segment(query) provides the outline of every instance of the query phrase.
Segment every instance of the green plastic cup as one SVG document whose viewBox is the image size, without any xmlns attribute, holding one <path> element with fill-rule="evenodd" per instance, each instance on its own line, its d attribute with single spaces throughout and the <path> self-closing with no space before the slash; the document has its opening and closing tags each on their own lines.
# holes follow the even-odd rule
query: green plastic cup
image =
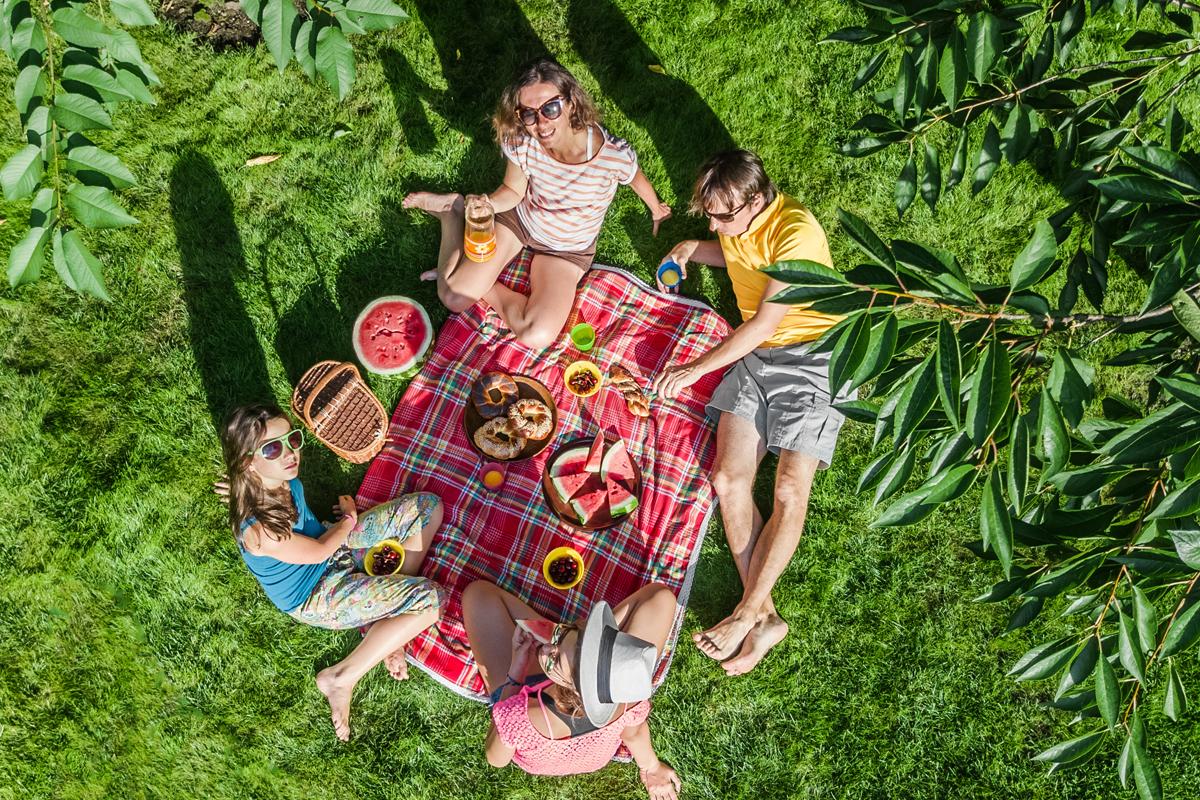
<svg viewBox="0 0 1200 800">
<path fill-rule="evenodd" d="M 570 331 L 570 338 L 577 349 L 581 352 L 590 352 L 594 345 L 595 341 L 595 330 L 591 324 L 585 322 L 575 325 Z"/>
</svg>

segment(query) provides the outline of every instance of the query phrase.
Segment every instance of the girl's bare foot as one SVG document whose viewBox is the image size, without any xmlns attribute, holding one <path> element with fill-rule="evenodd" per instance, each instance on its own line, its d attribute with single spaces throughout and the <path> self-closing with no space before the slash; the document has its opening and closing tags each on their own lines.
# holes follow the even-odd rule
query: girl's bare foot
<svg viewBox="0 0 1200 800">
<path fill-rule="evenodd" d="M 348 741 L 350 737 L 349 717 L 350 703 L 353 685 L 347 686 L 340 681 L 335 667 L 330 667 L 321 671 L 316 677 L 316 683 L 318 688 L 326 697 L 330 705 L 331 717 L 337 738 L 342 741 Z"/>
<path fill-rule="evenodd" d="M 463 213 L 463 195 L 456 193 L 441 194 L 429 192 L 414 192 L 405 196 L 401 202 L 402 208 L 414 208 L 425 211 L 435 216 L 450 213 Z"/>
<path fill-rule="evenodd" d="M 384 663 L 389 673 L 395 680 L 402 681 L 408 679 L 409 675 L 407 662 L 404 649 L 400 648 L 387 656 Z"/>
<path fill-rule="evenodd" d="M 437 280 L 438 274 L 438 269 L 432 269 L 420 273 L 420 280 L 425 281 L 433 281 Z"/>
<path fill-rule="evenodd" d="M 703 653 L 716 660 L 723 661 L 731 657 L 758 621 L 754 614 L 735 610 L 735 612 L 708 630 L 693 635 L 693 641 Z"/>
<path fill-rule="evenodd" d="M 752 670 L 770 650 L 785 638 L 789 630 L 788 624 L 777 615 L 772 614 L 757 624 L 746 637 L 736 656 L 724 662 L 722 666 L 728 676 L 742 675 Z"/>
</svg>

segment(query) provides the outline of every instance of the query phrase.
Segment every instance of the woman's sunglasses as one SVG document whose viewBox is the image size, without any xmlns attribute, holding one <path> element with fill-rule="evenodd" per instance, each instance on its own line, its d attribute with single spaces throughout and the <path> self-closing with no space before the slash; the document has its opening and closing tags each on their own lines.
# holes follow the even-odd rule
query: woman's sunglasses
<svg viewBox="0 0 1200 800">
<path fill-rule="evenodd" d="M 263 442 L 257 449 L 258 454 L 270 461 L 279 458 L 283 453 L 285 447 L 294 452 L 300 451 L 304 443 L 303 431 L 297 428 L 281 436 Z M 252 451 L 246 455 L 251 455 L 255 452 Z"/>
<path fill-rule="evenodd" d="M 547 120 L 555 120 L 561 116 L 563 109 L 564 98 L 560 95 L 552 98 L 536 109 L 532 108 L 519 106 L 516 113 L 521 122 L 528 126 L 534 125 L 539 114 Z"/>
<path fill-rule="evenodd" d="M 560 643 L 571 629 L 569 626 L 560 623 L 555 625 L 549 644 L 553 648 L 551 652 L 544 656 L 542 664 L 544 673 L 548 675 L 554 668 L 557 662 L 561 652 Z"/>
<path fill-rule="evenodd" d="M 736 208 L 728 212 L 717 213 L 705 210 L 705 214 L 712 220 L 722 223 L 731 223 L 737 214 L 747 206 L 750 200 L 748 199 Z"/>
</svg>

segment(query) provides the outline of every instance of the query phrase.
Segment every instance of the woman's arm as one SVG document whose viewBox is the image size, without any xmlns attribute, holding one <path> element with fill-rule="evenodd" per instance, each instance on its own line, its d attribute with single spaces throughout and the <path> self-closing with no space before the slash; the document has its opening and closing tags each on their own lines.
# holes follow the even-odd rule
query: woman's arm
<svg viewBox="0 0 1200 800">
<path fill-rule="evenodd" d="M 512 209 L 524 198 L 527 188 L 527 178 L 515 162 L 506 159 L 506 172 L 501 186 L 486 196 L 496 213 Z"/>
<path fill-rule="evenodd" d="M 653 187 L 642 170 L 639 167 L 630 185 L 630 186 L 648 207 L 652 220 L 652 235 L 656 236 L 662 221 L 671 216 L 672 212 L 669 206 L 661 201 Z"/>
<path fill-rule="evenodd" d="M 267 555 L 285 563 L 306 564 L 321 563 L 329 558 L 346 540 L 357 524 L 357 514 L 353 499 L 348 496 L 342 496 L 338 499 L 344 516 L 337 523 L 331 526 L 318 539 L 302 535 L 293 535 L 280 542 L 265 535 L 258 524 L 252 525 L 246 532 L 254 534 L 253 538 L 246 538 L 246 549 L 257 555 Z"/>
<path fill-rule="evenodd" d="M 652 800 L 675 800 L 681 788 L 681 782 L 677 774 L 670 766 L 659 760 L 651 742 L 648 721 L 644 721 L 638 725 L 626 727 L 622 733 L 622 738 L 639 768 L 639 776 L 649 795 Z"/>
<path fill-rule="evenodd" d="M 499 735 L 494 721 L 490 726 L 487 736 L 485 746 L 485 754 L 488 764 L 493 767 L 501 768 L 510 764 L 516 749 L 505 744 Z"/>
</svg>

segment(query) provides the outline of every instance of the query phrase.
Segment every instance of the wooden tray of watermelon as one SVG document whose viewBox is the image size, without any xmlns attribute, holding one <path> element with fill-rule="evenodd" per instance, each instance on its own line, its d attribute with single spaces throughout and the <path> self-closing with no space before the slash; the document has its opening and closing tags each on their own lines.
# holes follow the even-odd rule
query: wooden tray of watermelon
<svg viewBox="0 0 1200 800">
<path fill-rule="evenodd" d="M 562 521 L 574 527 L 590 531 L 600 530 L 620 523 L 635 511 L 640 501 L 642 482 L 640 471 L 632 462 L 623 440 L 607 437 L 601 432 L 595 439 L 579 438 L 565 444 L 547 461 L 542 480 L 543 493 L 548 504 Z"/>
<path fill-rule="evenodd" d="M 516 374 L 510 374 L 518 388 L 518 399 L 538 399 L 549 408 L 551 416 L 551 430 L 549 435 L 541 440 L 528 440 L 524 448 L 515 456 L 509 459 L 499 459 L 489 455 L 481 450 L 474 441 L 474 434 L 487 420 L 481 415 L 469 398 L 464 408 L 463 425 L 468 445 L 481 457 L 489 461 L 517 462 L 531 458 L 542 452 L 554 438 L 558 428 L 558 412 L 554 399 L 546 386 L 535 378 Z"/>
</svg>

